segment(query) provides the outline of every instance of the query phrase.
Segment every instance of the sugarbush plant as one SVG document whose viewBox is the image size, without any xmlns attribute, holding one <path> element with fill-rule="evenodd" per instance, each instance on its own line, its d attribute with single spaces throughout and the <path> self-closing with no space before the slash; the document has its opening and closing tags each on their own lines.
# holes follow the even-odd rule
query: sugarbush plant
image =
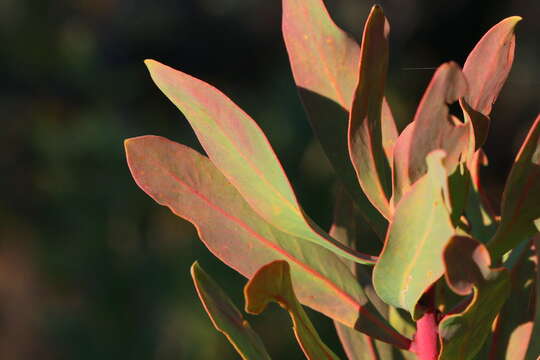
<svg viewBox="0 0 540 360">
<path fill-rule="evenodd" d="M 507 18 L 490 29 L 475 46 L 462 68 L 454 62 L 444 63 L 436 70 L 420 102 L 413 120 L 399 133 L 384 93 L 387 73 L 389 25 L 380 6 L 373 7 L 366 21 L 361 46 L 332 22 L 322 0 L 283 0 L 283 34 L 296 84 L 314 130 L 339 180 L 333 224 L 328 232 L 317 225 L 301 207 L 275 153 L 257 123 L 217 89 L 204 82 L 150 59 L 146 61 L 151 77 L 164 94 L 180 109 L 194 130 L 207 155 L 158 136 L 144 136 L 125 140 L 128 164 L 137 185 L 153 199 L 194 224 L 202 241 L 217 258 L 250 280 L 244 288 L 246 313 L 260 314 L 269 302 L 276 302 L 290 313 L 296 338 L 308 359 L 335 359 L 339 358 L 321 340 L 301 304 L 308 306 L 333 319 L 348 359 L 536 359 L 540 352 L 540 310 L 538 270 L 540 247 L 540 116 L 536 118 L 516 158 L 505 185 L 501 206 L 490 204 L 481 184 L 480 169 L 488 163 L 482 148 L 489 130 L 491 109 L 509 73 L 514 58 L 516 16 Z M 196 263 L 190 268 L 196 290 L 215 327 L 226 335 L 243 359 L 270 359 L 262 341 L 216 282 Z M 449 105 L 458 101 L 463 118 L 450 114 Z M 363 236 L 367 225 L 376 236 Z M 381 248 L 378 254 L 362 250 Z"/>
</svg>

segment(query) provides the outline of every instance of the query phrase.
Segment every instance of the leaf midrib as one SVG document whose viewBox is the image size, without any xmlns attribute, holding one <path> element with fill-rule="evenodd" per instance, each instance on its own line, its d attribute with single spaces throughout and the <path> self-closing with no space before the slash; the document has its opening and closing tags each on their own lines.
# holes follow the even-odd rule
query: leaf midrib
<svg viewBox="0 0 540 360">
<path fill-rule="evenodd" d="M 154 161 L 153 164 L 169 175 L 179 184 L 205 203 L 211 208 L 223 215 L 223 216 L 239 226 L 262 243 L 280 254 L 294 263 L 306 272 L 318 279 L 328 288 L 332 289 L 332 291 L 345 301 L 349 303 L 361 313 L 386 332 L 392 337 L 398 336 L 398 341 L 403 342 L 402 336 L 394 332 L 367 310 L 350 295 L 335 285 L 332 281 L 287 252 L 276 244 L 275 244 L 257 232 L 244 222 L 215 204 L 203 194 L 182 180 L 158 161 Z M 152 195 L 149 195 L 159 203 L 168 207 L 176 215 L 187 219 L 195 225 L 200 237 L 201 235 L 199 225 L 186 216 L 179 214 L 171 205 L 161 202 Z M 138 183 L 144 190 L 149 190 L 144 184 Z M 149 194 L 153 193 L 150 191 L 145 191 Z"/>
</svg>

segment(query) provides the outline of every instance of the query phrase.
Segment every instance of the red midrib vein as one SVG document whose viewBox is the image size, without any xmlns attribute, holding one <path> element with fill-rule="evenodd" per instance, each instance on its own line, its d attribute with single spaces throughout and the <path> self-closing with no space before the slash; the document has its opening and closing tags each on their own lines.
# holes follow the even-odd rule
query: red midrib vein
<svg viewBox="0 0 540 360">
<path fill-rule="evenodd" d="M 179 184 L 201 200 L 211 208 L 218 212 L 226 218 L 240 226 L 245 231 L 265 245 L 285 257 L 305 271 L 321 281 L 324 285 L 333 290 L 335 294 L 350 304 L 371 321 L 386 332 L 399 343 L 395 345 L 407 348 L 409 340 L 390 328 L 367 310 L 350 295 L 335 285 L 332 281 L 293 256 L 283 249 L 261 235 L 244 222 L 215 204 L 204 195 L 183 181 L 181 179 L 158 162 L 158 167 L 168 174 Z M 170 205 L 160 201 L 154 197 L 148 187 L 143 184 L 136 178 L 138 185 L 155 200 L 159 203 L 168 206 L 175 214 L 188 220 L 198 226 L 192 219 L 180 214 Z"/>
</svg>

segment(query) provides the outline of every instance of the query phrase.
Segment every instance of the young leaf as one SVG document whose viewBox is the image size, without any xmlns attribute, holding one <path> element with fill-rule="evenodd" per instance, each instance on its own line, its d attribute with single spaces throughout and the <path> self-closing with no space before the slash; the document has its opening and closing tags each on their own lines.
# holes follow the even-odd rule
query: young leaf
<svg viewBox="0 0 540 360">
<path fill-rule="evenodd" d="M 453 172 L 463 154 L 468 152 L 469 138 L 469 123 L 464 124 L 450 114 L 448 106 L 466 94 L 467 86 L 465 79 L 457 64 L 450 62 L 440 66 L 435 73 L 419 105 L 414 119 L 399 136 L 394 148 L 393 187 L 393 203 L 395 207 L 403 196 L 417 180 L 425 174 L 427 170 L 426 157 L 432 150 L 441 149 L 446 152 L 445 164 L 448 174 Z"/>
<path fill-rule="evenodd" d="M 260 338 L 222 289 L 200 266 L 196 261 L 191 268 L 191 273 L 197 293 L 215 328 L 226 336 L 229 341 L 244 360 L 269 360 L 270 358 Z"/>
<path fill-rule="evenodd" d="M 415 183 L 410 190 L 402 199 L 396 208 L 380 258 L 373 270 L 373 282 L 378 295 L 387 303 L 396 307 L 402 308 L 410 312 L 415 320 L 421 315 L 416 311 L 416 305 L 422 294 L 444 273 L 444 266 L 442 262 L 442 252 L 445 245 L 454 234 L 454 230 L 450 217 L 449 209 L 442 194 L 448 194 L 446 172 L 443 165 L 444 151 L 438 150 L 429 154 L 427 158 L 428 166 L 428 173 Z"/>
<path fill-rule="evenodd" d="M 292 319 L 294 332 L 299 344 L 307 358 L 311 360 L 330 359 L 339 359 L 322 341 L 302 306 L 295 296 L 291 280 L 289 264 L 285 261 L 275 261 L 262 267 L 257 272 L 244 288 L 244 292 L 246 303 L 245 308 L 246 312 L 253 314 L 258 314 L 262 313 L 270 302 L 276 302 L 289 313 Z"/>
<path fill-rule="evenodd" d="M 236 188 L 255 211 L 271 224 L 292 235 L 315 243 L 351 260 L 364 263 L 374 263 L 374 257 L 352 251 L 333 239 L 316 225 L 302 210 L 283 170 L 265 135 L 255 122 L 233 102 L 218 90 L 206 83 L 152 60 L 147 60 L 146 64 L 155 83 L 163 92 L 184 114 L 190 123 L 203 147 L 212 161 Z"/>
<path fill-rule="evenodd" d="M 469 86 L 469 91 L 461 105 L 465 113 L 469 113 L 474 129 L 476 148 L 480 147 L 485 141 L 489 127 L 489 115 L 503 85 L 507 78 L 513 63 L 515 44 L 515 36 L 514 32 L 516 24 L 520 21 L 522 17 L 514 16 L 503 20 L 489 30 L 481 39 L 469 55 L 464 65 L 463 71 Z"/>
<path fill-rule="evenodd" d="M 510 281 L 507 269 L 490 269 L 491 259 L 485 246 L 472 238 L 463 236 L 454 236 L 444 250 L 445 274 L 448 285 L 456 294 L 465 295 L 473 293 L 472 299 L 466 309 L 460 313 L 446 316 L 439 324 L 439 331 L 442 347 L 438 360 L 451 360 L 458 359 L 466 360 L 473 359 L 484 343 L 489 333 L 494 319 L 509 295 L 510 287 Z"/>
<path fill-rule="evenodd" d="M 137 184 L 158 203 L 168 207 L 177 215 L 193 223 L 197 228 L 200 238 L 214 255 L 247 278 L 251 278 L 260 267 L 274 260 L 285 260 L 289 262 L 297 296 L 306 305 L 346 325 L 367 333 L 374 337 L 401 347 L 407 347 L 409 340 L 398 334 L 379 317 L 346 265 L 333 253 L 319 246 L 287 234 L 269 224 L 255 212 L 208 158 L 187 147 L 157 136 L 146 136 L 127 140 L 125 144 L 129 167 Z"/>
<path fill-rule="evenodd" d="M 336 25 L 331 18 L 322 0 L 283 0 L 283 34 L 294 78 L 314 131 L 337 174 L 359 207 L 361 214 L 379 236 L 383 239 L 386 232 L 387 222 L 373 206 L 361 190 L 353 167 L 350 160 L 347 143 L 343 141 L 348 132 L 348 119 L 358 78 L 358 66 L 360 49 L 355 40 Z M 385 99 L 382 108 L 382 139 L 387 155 L 391 156 L 393 145 L 397 136 L 397 129 L 391 111 Z"/>
<path fill-rule="evenodd" d="M 502 198 L 501 221 L 496 233 L 488 243 L 488 247 L 493 258 L 498 258 L 518 244 L 539 231 L 534 225 L 534 221 L 540 217 L 540 114 L 532 126 L 517 156 L 506 183 Z"/>
<path fill-rule="evenodd" d="M 391 185 L 390 166 L 384 150 L 382 134 L 382 120 L 381 113 L 388 63 L 388 44 L 389 24 L 380 6 L 373 6 L 365 25 L 360 53 L 359 70 L 359 78 L 349 118 L 349 130 L 348 135 L 350 156 L 360 184 L 364 192 L 375 207 L 389 220 L 391 214 L 388 200 L 391 195 Z"/>
</svg>

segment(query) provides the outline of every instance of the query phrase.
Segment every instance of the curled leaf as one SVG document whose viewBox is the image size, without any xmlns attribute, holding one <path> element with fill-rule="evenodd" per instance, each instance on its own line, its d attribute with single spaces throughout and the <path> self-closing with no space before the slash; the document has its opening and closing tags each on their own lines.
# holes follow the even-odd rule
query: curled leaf
<svg viewBox="0 0 540 360">
<path fill-rule="evenodd" d="M 444 163 L 448 173 L 452 173 L 460 160 L 468 151 L 470 125 L 462 123 L 450 114 L 448 105 L 456 101 L 465 95 L 467 90 L 467 83 L 458 65 L 450 61 L 440 66 L 435 73 L 419 105 L 413 121 L 404 130 L 400 135 L 394 147 L 393 186 L 393 203 L 396 207 L 400 200 L 409 190 L 413 184 L 427 172 L 426 156 L 433 150 L 442 149 L 447 153 Z"/>
<path fill-rule="evenodd" d="M 306 357 L 311 360 L 328 359 L 339 359 L 322 341 L 302 306 L 295 296 L 291 280 L 290 272 L 290 268 L 287 262 L 283 261 L 275 261 L 262 267 L 247 284 L 244 289 L 246 304 L 245 308 L 247 313 L 258 314 L 262 313 L 267 306 L 269 302 L 276 302 L 289 313 L 293 322 L 293 327 L 295 335 Z"/>
<path fill-rule="evenodd" d="M 473 294 L 472 298 L 466 309 L 459 313 L 446 316 L 439 324 L 439 332 L 442 345 L 439 360 L 446 360 L 461 359 L 466 360 L 473 359 L 480 350 L 488 335 L 493 322 L 509 294 L 510 290 L 510 279 L 508 269 L 490 269 L 491 261 L 489 253 L 484 245 L 470 237 L 462 236 L 455 236 L 449 242 L 444 251 L 444 260 L 446 272 L 446 280 L 451 289 L 460 295 Z"/>
<path fill-rule="evenodd" d="M 359 67 L 359 78 L 350 114 L 348 135 L 350 156 L 360 184 L 364 192 L 373 204 L 387 219 L 391 217 L 390 209 L 388 200 L 391 194 L 391 184 L 390 167 L 384 148 L 382 132 L 382 107 L 388 63 L 388 44 L 389 24 L 380 6 L 375 5 L 372 9 L 366 22 L 361 45 Z"/>
</svg>

